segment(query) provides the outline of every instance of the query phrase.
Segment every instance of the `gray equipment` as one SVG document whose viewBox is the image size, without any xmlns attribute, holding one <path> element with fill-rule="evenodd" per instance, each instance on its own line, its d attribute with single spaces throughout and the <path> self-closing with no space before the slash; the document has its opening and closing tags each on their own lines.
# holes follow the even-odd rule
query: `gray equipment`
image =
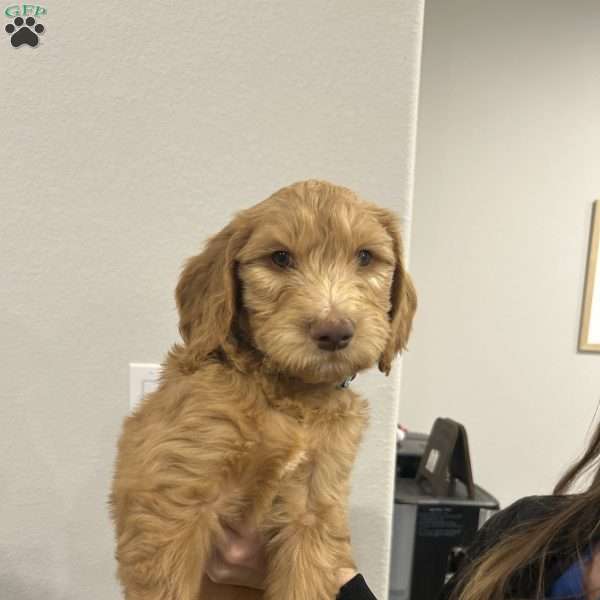
<svg viewBox="0 0 600 600">
<path fill-rule="evenodd" d="M 392 561 L 390 579 L 390 600 L 437 600 L 444 584 L 455 571 L 464 552 L 479 528 L 499 506 L 495 498 L 472 481 L 468 444 L 464 427 L 448 419 L 438 419 L 430 435 L 409 433 L 398 448 L 394 507 Z M 436 495 L 433 488 L 446 491 L 445 495 Z M 431 486 L 433 476 L 441 485 Z M 428 468 L 432 477 L 423 477 Z M 441 475 L 438 465 L 444 465 Z M 438 457 L 433 465 L 432 456 Z"/>
</svg>

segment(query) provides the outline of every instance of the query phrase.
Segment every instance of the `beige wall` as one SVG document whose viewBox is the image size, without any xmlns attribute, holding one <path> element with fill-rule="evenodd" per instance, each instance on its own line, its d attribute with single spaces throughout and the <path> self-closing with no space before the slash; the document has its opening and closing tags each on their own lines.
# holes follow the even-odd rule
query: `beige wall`
<svg viewBox="0 0 600 600">
<path fill-rule="evenodd" d="M 426 7 L 411 267 L 420 293 L 420 311 L 405 368 L 400 416 L 403 423 L 427 431 L 436 416 L 451 416 L 465 423 L 470 435 L 476 478 L 506 503 L 527 494 L 548 492 L 566 465 L 576 457 L 582 446 L 600 399 L 600 354 L 580 354 L 576 351 L 592 201 L 600 196 L 600 69 L 600 4 L 594 0 L 567 2 L 558 0 L 506 1 L 428 0 Z"/>
<path fill-rule="evenodd" d="M 0 412 L 0 597 L 12 600 L 105 600 L 119 597 L 114 575 L 112 531 L 105 508 L 117 436 L 128 407 L 128 361 L 160 361 L 177 334 L 172 292 L 182 260 L 197 250 L 202 240 L 224 224 L 234 210 L 255 203 L 280 186 L 306 177 L 320 177 L 343 183 L 397 211 L 409 222 L 422 14 L 422 2 L 385 0 L 372 7 L 358 1 L 173 3 L 49 2 L 41 46 L 12 48 L 6 36 L 1 42 L 2 172 L 0 225 L 2 368 Z M 386 595 L 393 468 L 394 421 L 398 403 L 399 373 L 389 379 L 373 373 L 356 384 L 373 399 L 373 421 L 357 467 L 352 505 L 352 522 L 358 561 L 381 599 Z"/>
</svg>

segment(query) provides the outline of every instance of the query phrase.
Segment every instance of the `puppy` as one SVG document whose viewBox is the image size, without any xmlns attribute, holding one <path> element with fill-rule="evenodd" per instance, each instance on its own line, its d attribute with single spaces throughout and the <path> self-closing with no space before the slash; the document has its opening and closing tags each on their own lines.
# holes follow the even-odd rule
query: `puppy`
<svg viewBox="0 0 600 600">
<path fill-rule="evenodd" d="M 185 265 L 175 293 L 183 342 L 173 347 L 166 360 L 160 385 L 125 422 L 120 441 L 111 498 L 112 515 L 116 526 L 118 573 L 127 600 L 215 600 L 217 595 L 201 591 L 204 568 L 225 523 L 248 522 L 263 532 L 267 540 L 268 572 L 263 600 L 334 600 L 337 569 L 353 566 L 347 515 L 350 472 L 367 419 L 367 403 L 345 385 L 353 375 L 376 364 L 388 375 L 393 357 L 405 347 L 416 307 L 415 289 L 404 268 L 399 228 L 392 213 L 358 198 L 352 191 L 321 181 L 305 181 L 280 190 L 266 200 L 242 212 Z"/>
</svg>

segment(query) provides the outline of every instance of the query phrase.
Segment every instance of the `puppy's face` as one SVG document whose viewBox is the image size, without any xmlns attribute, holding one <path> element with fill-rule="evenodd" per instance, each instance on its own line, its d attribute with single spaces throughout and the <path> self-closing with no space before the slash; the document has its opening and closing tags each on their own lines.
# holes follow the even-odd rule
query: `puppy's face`
<svg viewBox="0 0 600 600">
<path fill-rule="evenodd" d="M 195 304 L 180 296 L 191 293 L 189 284 L 178 287 L 178 301 L 182 317 L 182 334 L 192 345 L 200 332 L 218 324 L 206 319 L 221 319 L 229 329 L 220 336 L 223 341 L 238 332 L 282 372 L 309 382 L 341 382 L 345 377 L 379 362 L 382 369 L 388 373 L 392 357 L 405 345 L 415 307 L 414 289 L 403 268 L 399 235 L 393 216 L 385 210 L 360 200 L 348 190 L 320 182 L 305 182 L 281 190 L 264 202 L 242 213 L 220 234 L 211 240 L 204 255 L 216 244 L 221 246 L 221 257 L 213 256 L 213 269 L 219 261 L 222 270 L 217 295 L 204 291 L 204 302 L 228 303 L 227 315 L 192 315 L 188 325 L 183 314 Z M 184 273 L 181 280 L 194 281 Z M 196 279 L 204 274 L 196 270 Z"/>
</svg>

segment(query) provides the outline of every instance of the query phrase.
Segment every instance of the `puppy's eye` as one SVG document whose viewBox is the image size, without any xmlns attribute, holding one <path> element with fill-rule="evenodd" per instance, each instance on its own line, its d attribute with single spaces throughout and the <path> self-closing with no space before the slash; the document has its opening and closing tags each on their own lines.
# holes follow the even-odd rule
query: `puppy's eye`
<svg viewBox="0 0 600 600">
<path fill-rule="evenodd" d="M 372 259 L 372 255 L 368 250 L 362 249 L 358 252 L 357 258 L 358 256 L 358 261 L 360 266 L 366 266 L 370 263 Z"/>
<path fill-rule="evenodd" d="M 278 266 L 282 268 L 287 268 L 291 266 L 292 262 L 291 256 L 289 252 L 280 250 L 275 252 L 271 255 L 272 261 Z"/>
</svg>

